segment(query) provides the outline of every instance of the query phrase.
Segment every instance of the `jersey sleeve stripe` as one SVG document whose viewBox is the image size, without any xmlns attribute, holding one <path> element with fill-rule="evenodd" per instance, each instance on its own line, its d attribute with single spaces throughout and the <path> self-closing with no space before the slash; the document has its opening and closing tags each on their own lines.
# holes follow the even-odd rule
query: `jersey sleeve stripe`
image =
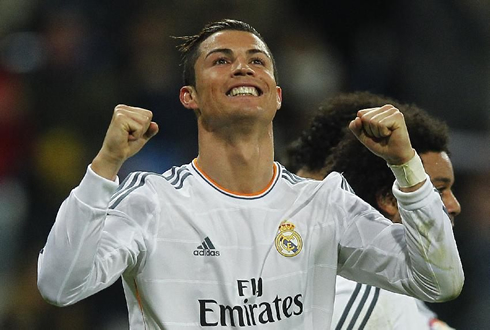
<svg viewBox="0 0 490 330">
<path fill-rule="evenodd" d="M 294 181 L 289 177 L 285 175 L 282 175 L 281 177 L 289 182 L 293 185 L 297 183 L 297 182 Z"/>
<path fill-rule="evenodd" d="M 290 172 L 286 169 L 283 166 L 283 174 L 287 175 L 294 183 L 297 183 L 305 180 L 305 179 L 298 176 Z"/>
<path fill-rule="evenodd" d="M 184 181 L 188 176 L 192 175 L 186 167 L 183 167 L 178 170 L 177 171 L 177 167 L 174 166 L 171 171 L 170 175 L 167 176 L 150 172 L 135 172 L 130 174 L 123 182 L 118 189 L 118 191 L 112 196 L 111 201 L 109 205 L 109 209 L 113 209 L 117 207 L 121 202 L 125 198 L 132 192 L 138 188 L 144 186 L 146 178 L 150 175 L 154 175 L 162 177 L 168 181 L 173 180 L 172 182 L 168 182 L 176 189 L 182 189 Z"/>
<path fill-rule="evenodd" d="M 128 187 L 130 187 L 135 184 L 136 180 L 137 180 L 138 176 L 141 172 L 135 172 L 129 174 L 118 187 L 115 192 L 114 195 L 114 196 L 120 192 Z"/>
<path fill-rule="evenodd" d="M 172 185 L 174 185 L 179 181 L 181 173 L 186 170 L 189 171 L 184 167 L 183 167 L 177 171 L 177 174 L 175 178 L 172 182 L 169 183 Z M 170 179 L 167 180 L 170 181 Z"/>
<path fill-rule="evenodd" d="M 347 181 L 344 176 L 342 176 L 342 180 L 341 187 L 342 189 L 352 193 L 355 194 L 354 190 L 352 188 Z"/>
<path fill-rule="evenodd" d="M 365 291 L 359 304 L 355 312 L 347 329 L 349 330 L 354 329 L 354 327 L 358 319 L 361 312 L 364 307 L 367 300 L 368 299 L 371 288 L 371 286 L 369 285 L 367 285 Z"/>
<path fill-rule="evenodd" d="M 126 190 L 131 188 L 138 183 L 139 178 L 140 179 L 142 172 L 136 172 L 129 174 L 127 177 L 112 196 L 111 198 L 111 202 L 115 200 L 120 196 L 125 193 Z"/>
<path fill-rule="evenodd" d="M 358 295 L 362 285 L 363 284 L 357 283 L 356 287 L 350 298 L 338 323 L 335 329 L 336 330 L 341 330 L 343 325 L 346 320 L 352 306 Z"/>
<path fill-rule="evenodd" d="M 368 310 L 365 315 L 363 320 L 359 327 L 360 330 L 364 329 L 364 328 L 368 321 L 375 307 L 379 297 L 380 292 L 380 288 L 375 287 L 375 293 Z"/>
<path fill-rule="evenodd" d="M 146 177 L 152 173 L 146 173 L 140 176 L 140 178 L 139 183 L 136 185 L 124 190 L 115 201 L 111 204 L 110 203 L 109 209 L 113 209 L 119 205 L 122 200 L 126 197 L 132 192 L 138 188 L 144 185 Z"/>
<path fill-rule="evenodd" d="M 174 177 L 176 170 L 177 167 L 175 166 L 173 166 L 171 170 L 171 171 L 170 175 L 166 177 L 166 176 L 163 175 L 164 178 L 168 181 L 172 179 Z"/>
<path fill-rule="evenodd" d="M 178 167 L 174 166 L 172 169 L 170 174 L 166 176 L 162 175 L 163 178 L 169 182 L 169 184 L 173 186 L 177 190 L 182 188 L 185 180 L 188 177 L 192 175 L 192 174 L 189 170 L 189 168 L 185 167 L 186 166 L 181 167 L 177 170 Z"/>
<path fill-rule="evenodd" d="M 179 185 L 174 187 L 176 188 L 174 189 L 178 189 L 177 190 L 182 188 L 185 180 L 186 178 L 192 175 L 192 173 L 188 172 L 184 174 L 183 174 Z"/>
</svg>

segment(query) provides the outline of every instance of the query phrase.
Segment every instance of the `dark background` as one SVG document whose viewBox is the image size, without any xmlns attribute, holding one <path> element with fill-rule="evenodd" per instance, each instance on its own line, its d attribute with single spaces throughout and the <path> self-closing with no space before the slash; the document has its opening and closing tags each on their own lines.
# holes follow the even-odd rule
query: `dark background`
<svg viewBox="0 0 490 330">
<path fill-rule="evenodd" d="M 179 59 L 175 41 L 168 37 L 194 34 L 207 22 L 224 18 L 240 19 L 252 24 L 264 36 L 276 58 L 283 92 L 283 107 L 275 118 L 276 159 L 285 162 L 285 148 L 300 133 L 321 101 L 340 92 L 363 90 L 384 94 L 409 103 L 415 103 L 437 117 L 446 121 L 451 128 L 451 147 L 456 176 L 455 192 L 462 205 L 462 213 L 456 220 L 455 232 L 466 276 L 464 291 L 456 300 L 431 306 L 441 318 L 457 329 L 486 329 L 490 327 L 490 78 L 490 2 L 482 0 L 330 1 L 256 0 L 243 1 L 189 0 L 172 1 L 26 0 L 0 0 L 0 329 L 128 329 L 127 313 L 120 281 L 105 291 L 68 308 L 56 308 L 43 301 L 36 288 L 37 254 L 44 244 L 60 204 L 82 177 L 88 165 L 99 149 L 115 105 L 123 103 L 153 110 L 161 131 L 138 155 L 128 161 L 120 174 L 122 178 L 135 169 L 162 172 L 172 165 L 190 162 L 197 154 L 195 116 L 179 104 L 178 91 L 181 85 Z"/>
</svg>

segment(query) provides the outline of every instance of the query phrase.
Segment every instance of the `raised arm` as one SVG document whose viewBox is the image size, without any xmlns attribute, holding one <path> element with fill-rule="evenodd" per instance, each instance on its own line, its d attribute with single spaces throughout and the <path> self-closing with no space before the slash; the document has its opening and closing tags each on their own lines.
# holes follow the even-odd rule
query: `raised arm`
<svg viewBox="0 0 490 330">
<path fill-rule="evenodd" d="M 392 191 L 397 200 L 403 227 L 397 224 L 388 226 L 372 237 L 376 224 L 372 220 L 378 216 L 365 214 L 356 220 L 356 225 L 350 227 L 347 237 L 361 237 L 364 242 L 358 247 L 370 252 L 355 255 L 341 251 L 342 272 L 349 278 L 362 282 L 372 276 L 375 281 L 369 283 L 391 290 L 412 295 L 427 301 L 443 301 L 455 298 L 460 293 L 464 280 L 462 267 L 452 229 L 451 223 L 440 197 L 434 189 L 417 154 L 412 148 L 403 116 L 397 109 L 389 104 L 379 108 L 361 110 L 349 126 L 358 139 L 372 152 L 385 160 L 394 173 L 396 180 Z M 380 269 L 382 255 L 394 255 L 398 255 L 398 265 L 387 263 Z M 358 267 L 364 263 L 362 275 L 357 279 L 353 269 Z M 352 248 L 352 241 L 347 244 Z M 370 240 L 369 244 L 364 240 Z M 405 264 L 404 268 L 399 266 Z"/>
<path fill-rule="evenodd" d="M 158 125 L 152 121 L 153 115 L 151 111 L 145 109 L 123 105 L 119 105 L 115 107 L 113 116 L 101 149 L 93 161 L 91 166 L 93 171 L 104 178 L 114 181 L 123 163 L 129 158 L 134 155 L 154 136 L 158 133 Z"/>
<path fill-rule="evenodd" d="M 39 255 L 38 266 L 38 287 L 43 297 L 50 303 L 61 306 L 72 304 L 110 285 L 129 267 L 138 261 L 140 248 L 144 243 L 144 235 L 139 226 L 129 219 L 122 221 L 114 221 L 116 217 L 108 218 L 107 210 L 110 199 L 118 186 L 117 173 L 126 159 L 137 153 L 158 130 L 157 124 L 151 121 L 152 113 L 147 110 L 118 104 L 115 110 L 102 147 L 79 186 L 75 188 L 61 206 L 44 248 Z M 124 217 L 124 213 L 117 216 Z"/>
<path fill-rule="evenodd" d="M 411 169 L 417 171 L 412 178 L 398 177 L 401 190 L 407 192 L 414 191 L 421 187 L 425 180 L 425 172 L 420 173 L 424 168 L 419 163 L 411 161 L 416 155 L 416 151 L 412 148 L 408 132 L 403 115 L 400 111 L 391 105 L 384 105 L 383 107 L 360 110 L 354 120 L 350 123 L 349 127 L 354 134 L 358 139 L 362 143 L 372 152 L 376 155 L 384 159 L 391 168 L 398 169 L 406 164 L 419 167 Z M 395 171 L 395 175 L 399 174 Z"/>
</svg>

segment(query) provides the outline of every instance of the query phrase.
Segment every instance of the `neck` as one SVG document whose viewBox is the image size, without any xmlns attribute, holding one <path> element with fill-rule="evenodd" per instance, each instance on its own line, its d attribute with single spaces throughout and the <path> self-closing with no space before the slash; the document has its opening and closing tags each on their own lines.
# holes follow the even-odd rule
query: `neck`
<svg viewBox="0 0 490 330">
<path fill-rule="evenodd" d="M 243 134 L 234 132 L 222 133 L 211 132 L 199 129 L 199 155 L 197 161 L 199 167 L 209 178 L 222 187 L 233 192 L 247 194 L 252 194 L 263 190 L 270 182 L 273 176 L 273 161 L 274 157 L 273 148 L 273 144 L 272 123 L 269 128 L 264 132 L 252 134 L 251 133 Z"/>
</svg>

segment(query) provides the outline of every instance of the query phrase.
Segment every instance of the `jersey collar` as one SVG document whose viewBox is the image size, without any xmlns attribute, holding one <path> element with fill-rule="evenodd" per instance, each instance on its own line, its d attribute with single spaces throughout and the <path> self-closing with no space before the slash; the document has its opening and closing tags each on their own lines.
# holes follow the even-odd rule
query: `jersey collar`
<svg viewBox="0 0 490 330">
<path fill-rule="evenodd" d="M 221 186 L 209 177 L 199 166 L 197 162 L 197 157 L 192 162 L 192 166 L 205 182 L 221 193 L 230 197 L 242 199 L 257 199 L 263 197 L 269 193 L 278 181 L 280 169 L 276 162 L 273 163 L 273 176 L 272 178 L 265 188 L 258 192 L 252 193 L 240 193 L 229 190 Z"/>
</svg>

